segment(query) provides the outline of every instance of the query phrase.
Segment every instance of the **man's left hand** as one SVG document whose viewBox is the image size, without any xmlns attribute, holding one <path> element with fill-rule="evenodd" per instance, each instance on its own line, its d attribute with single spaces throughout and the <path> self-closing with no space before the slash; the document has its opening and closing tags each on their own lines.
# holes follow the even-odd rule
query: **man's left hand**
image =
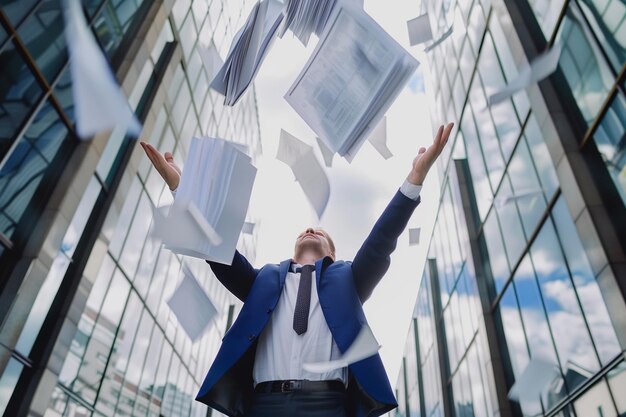
<svg viewBox="0 0 626 417">
<path fill-rule="evenodd" d="M 443 150 L 448 141 L 452 128 L 454 127 L 454 123 L 450 123 L 445 126 L 441 125 L 438 130 L 437 134 L 432 145 L 427 149 L 423 147 L 419 149 L 418 154 L 413 161 L 412 165 L 412 169 L 407 178 L 410 183 L 416 185 L 422 185 L 425 178 L 428 172 Z"/>
</svg>

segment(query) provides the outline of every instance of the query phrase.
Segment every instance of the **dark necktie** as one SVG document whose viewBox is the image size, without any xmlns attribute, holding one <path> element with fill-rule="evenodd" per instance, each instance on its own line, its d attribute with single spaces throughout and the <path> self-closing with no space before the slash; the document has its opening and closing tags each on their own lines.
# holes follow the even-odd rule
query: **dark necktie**
<svg viewBox="0 0 626 417">
<path fill-rule="evenodd" d="M 314 269 L 314 265 L 305 265 L 301 268 L 297 268 L 295 272 L 300 272 L 300 279 L 293 321 L 293 328 L 299 336 L 300 335 L 306 332 L 308 324 L 308 318 L 310 305 L 312 272 Z"/>
</svg>

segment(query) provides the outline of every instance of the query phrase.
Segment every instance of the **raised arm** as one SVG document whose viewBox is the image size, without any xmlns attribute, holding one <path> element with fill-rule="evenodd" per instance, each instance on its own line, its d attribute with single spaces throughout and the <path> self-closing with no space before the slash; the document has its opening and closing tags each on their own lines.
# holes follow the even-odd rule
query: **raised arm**
<svg viewBox="0 0 626 417">
<path fill-rule="evenodd" d="M 362 246 L 357 253 L 352 264 L 352 270 L 356 288 L 362 302 L 366 301 L 371 295 L 375 287 L 387 271 L 390 264 L 390 255 L 395 249 L 399 235 L 403 232 L 414 210 L 420 202 L 420 198 L 412 199 L 401 190 L 395 195 L 378 220 Z M 421 186 L 428 172 L 447 143 L 454 124 L 450 123 L 446 127 L 440 126 L 433 144 L 427 149 L 421 147 L 413 162 L 412 168 L 406 180 L 408 184 L 415 186 Z"/>
<path fill-rule="evenodd" d="M 226 265 L 206 260 L 218 279 L 232 294 L 242 301 L 245 301 L 259 270 L 255 269 L 239 251 L 236 251 L 233 260 L 232 265 Z"/>
<path fill-rule="evenodd" d="M 236 251 L 233 260 L 232 265 L 224 265 L 213 262 L 207 261 L 220 282 L 234 295 L 244 302 L 248 294 L 256 276 L 258 271 L 254 269 L 243 255 Z M 181 170 L 175 163 L 173 159 L 173 155 L 169 152 L 162 154 L 150 144 L 144 142 L 140 142 L 141 145 L 149 159 L 172 191 L 176 190 L 180 182 Z"/>
</svg>

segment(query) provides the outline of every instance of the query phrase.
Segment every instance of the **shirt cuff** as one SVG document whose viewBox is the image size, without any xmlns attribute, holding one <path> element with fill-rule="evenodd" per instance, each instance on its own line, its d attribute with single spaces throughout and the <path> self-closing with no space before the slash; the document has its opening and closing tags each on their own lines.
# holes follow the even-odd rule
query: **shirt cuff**
<svg viewBox="0 0 626 417">
<path fill-rule="evenodd" d="M 400 188 L 400 192 L 406 196 L 408 198 L 413 200 L 417 200 L 420 194 L 422 187 L 422 185 L 416 185 L 412 184 L 407 180 L 406 179 Z"/>
</svg>

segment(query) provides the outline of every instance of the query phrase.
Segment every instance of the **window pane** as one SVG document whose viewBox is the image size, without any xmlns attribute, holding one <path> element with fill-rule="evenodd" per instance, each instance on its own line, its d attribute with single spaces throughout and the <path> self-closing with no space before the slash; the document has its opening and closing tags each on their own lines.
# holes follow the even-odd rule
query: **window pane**
<svg viewBox="0 0 626 417">
<path fill-rule="evenodd" d="M 55 157 L 57 152 L 64 140 L 74 140 L 67 135 L 67 130 L 60 120 L 50 103 L 46 102 L 34 119 L 27 131 L 19 141 L 0 170 L 0 210 L 0 231 L 9 238 L 14 234 L 17 224 L 31 204 L 33 196 L 48 169 L 50 161 Z"/>
<path fill-rule="evenodd" d="M 606 381 L 603 379 L 593 386 L 578 399 L 574 403 L 574 407 L 576 411 L 577 415 L 588 417 L 617 417 L 618 415 L 615 409 Z"/>
<path fill-rule="evenodd" d="M 551 222 L 547 220 L 531 248 L 532 260 L 536 271 L 560 361 L 563 367 L 568 368 L 563 370 L 564 374 L 581 374 L 575 378 L 565 378 L 572 390 L 599 369 L 599 362 L 581 312 L 579 302 L 573 287 L 567 267 L 562 256 L 560 243 Z"/>
<path fill-rule="evenodd" d="M 515 265 L 524 251 L 526 244 L 526 239 L 522 228 L 515 198 L 511 198 L 514 192 L 509 184 L 508 178 L 506 176 L 496 197 L 496 204 L 493 205 L 496 208 L 506 249 L 506 254 L 509 261 L 509 265 Z"/>
<path fill-rule="evenodd" d="M 614 328 L 612 324 L 603 298 L 578 234 L 563 197 L 560 197 L 553 210 L 552 215 L 568 264 L 579 299 L 602 363 L 606 364 L 615 358 L 621 351 Z"/>
<path fill-rule="evenodd" d="M 546 203 L 542 189 L 530 154 L 525 140 L 521 140 L 510 162 L 508 169 L 507 176 L 511 181 L 513 191 L 512 194 L 515 198 L 519 211 L 526 236 L 531 236 L 546 209 Z"/>
<path fill-rule="evenodd" d="M 613 394 L 616 404 L 620 416 L 626 413 L 626 362 L 622 362 L 609 372 L 607 376 L 609 385 Z"/>
<path fill-rule="evenodd" d="M 2 71 L 0 71 L 0 162 L 5 157 L 26 118 L 34 111 L 37 104 L 43 93 L 42 89 L 36 81 L 34 76 L 16 49 L 13 43 L 9 42 L 0 53 L 0 62 L 2 62 Z"/>
<path fill-rule="evenodd" d="M 626 62 L 626 5 L 623 0 L 579 0 L 578 3 L 586 17 L 590 22 L 596 36 L 598 36 L 600 43 L 608 55 L 612 65 L 618 73 L 621 68 Z"/>
<path fill-rule="evenodd" d="M 538 173 L 542 188 L 547 200 L 551 199 L 559 186 L 559 182 L 556 173 L 550 154 L 534 114 L 530 114 L 524 133 L 532 158 L 533 162 Z"/>
<path fill-rule="evenodd" d="M 68 61 L 68 56 L 64 31 L 63 11 L 61 5 L 61 0 L 45 0 L 40 2 L 37 8 L 23 23 L 18 30 L 18 35 L 25 44 L 31 55 L 36 62 L 37 66 L 49 83 L 51 84 L 63 66 Z"/>
<path fill-rule="evenodd" d="M 502 322 L 502 329 L 503 329 L 506 343 L 504 344 L 507 348 L 512 367 L 513 372 L 516 377 L 519 377 L 527 365 L 529 360 L 524 330 L 521 320 L 515 293 L 514 286 L 510 285 L 503 295 L 499 305 L 499 312 Z"/>
<path fill-rule="evenodd" d="M 483 238 L 487 248 L 488 259 L 484 261 L 490 265 L 496 291 L 497 295 L 502 290 L 510 275 L 510 269 L 504 248 L 503 240 L 495 210 L 492 210 L 483 227 Z"/>
<path fill-rule="evenodd" d="M 562 52 L 559 63 L 579 108 L 586 122 L 591 125 L 596 117 L 611 88 L 614 83 L 615 79 L 603 57 L 601 52 L 578 9 L 575 5 L 569 5 L 570 13 L 566 14 L 562 24 L 556 42 L 562 44 Z"/>
<path fill-rule="evenodd" d="M 617 93 L 611 104 L 599 125 L 594 135 L 594 139 L 597 147 L 606 165 L 618 191 L 626 205 L 626 97 L 622 91 L 618 89 Z"/>
<path fill-rule="evenodd" d="M 6 0 L 1 2 L 3 11 L 7 16 L 9 20 L 14 27 L 18 27 L 20 23 L 28 14 L 34 7 L 38 0 Z"/>
<path fill-rule="evenodd" d="M 567 0 L 528 0 L 533 10 L 546 39 L 547 40 L 551 39 L 553 33 L 560 14 L 563 7 Z"/>
</svg>

